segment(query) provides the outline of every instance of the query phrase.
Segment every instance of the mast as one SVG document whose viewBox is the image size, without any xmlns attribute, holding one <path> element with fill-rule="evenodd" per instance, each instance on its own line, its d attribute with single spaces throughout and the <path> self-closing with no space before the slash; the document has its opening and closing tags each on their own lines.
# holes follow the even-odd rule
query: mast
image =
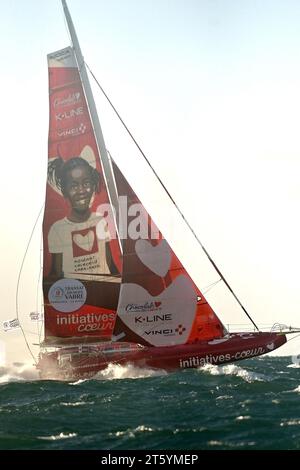
<svg viewBox="0 0 300 470">
<path fill-rule="evenodd" d="M 107 188 L 109 200 L 113 210 L 112 210 L 116 225 L 117 231 L 118 231 L 119 210 L 118 199 L 118 195 L 112 170 L 105 144 L 103 135 L 93 96 L 86 68 L 84 60 L 70 13 L 67 5 L 66 0 L 62 0 L 62 4 L 70 35 L 76 60 L 78 65 L 79 72 L 82 82 L 83 89 L 85 93 L 91 119 L 100 156 L 100 160 Z M 122 253 L 122 246 L 118 237 L 120 248 Z"/>
</svg>

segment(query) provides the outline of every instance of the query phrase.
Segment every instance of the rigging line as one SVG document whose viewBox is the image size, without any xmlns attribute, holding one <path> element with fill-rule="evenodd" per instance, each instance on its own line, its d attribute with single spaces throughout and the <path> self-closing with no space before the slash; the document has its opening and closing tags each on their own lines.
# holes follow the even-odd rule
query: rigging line
<svg viewBox="0 0 300 470">
<path fill-rule="evenodd" d="M 299 337 L 300 337 L 300 334 L 297 335 L 288 339 L 287 338 L 287 342 L 291 341 Z"/>
<path fill-rule="evenodd" d="M 221 281 L 223 280 L 221 278 L 216 281 L 208 285 L 202 289 L 201 288 L 201 293 L 202 291 L 205 296 L 207 292 L 208 292 L 214 287 Z"/>
<path fill-rule="evenodd" d="M 19 272 L 17 283 L 16 292 L 16 316 L 19 321 L 19 304 L 18 306 L 18 304 L 19 288 L 21 276 L 24 264 L 30 244 L 37 224 L 41 214 L 44 207 L 44 203 L 39 211 L 39 212 L 35 222 L 28 241 L 26 249 L 24 254 Z M 26 345 L 36 365 L 37 363 L 36 359 L 34 356 L 32 352 L 28 342 L 23 328 L 20 322 L 20 320 L 19 322 L 20 326 Z"/>
<path fill-rule="evenodd" d="M 38 312 L 39 308 L 39 286 L 41 278 L 42 270 L 43 270 L 42 263 L 42 258 L 43 246 L 42 248 L 43 240 L 43 235 L 41 234 L 40 244 L 40 248 L 39 265 L 39 273 L 37 282 L 36 295 L 36 312 Z"/>
<path fill-rule="evenodd" d="M 259 329 L 254 321 L 225 278 L 211 257 L 193 229 L 188 220 L 187 220 L 177 204 L 164 184 L 158 174 L 154 168 L 129 129 L 115 107 L 91 70 L 86 62 L 85 64 L 96 83 L 107 100 L 120 121 L 131 138 L 152 171 L 166 193 L 178 212 L 198 243 L 213 266 L 233 296 L 249 319 L 257 330 L 258 332 Z"/>
<path fill-rule="evenodd" d="M 42 248 L 43 240 L 43 236 L 41 232 L 40 247 L 40 254 L 39 261 L 40 265 L 39 268 L 39 272 L 37 284 L 36 299 L 36 311 L 38 314 L 39 310 L 39 291 L 41 276 L 43 268 L 42 265 L 42 254 L 43 246 Z M 39 341 L 40 341 L 42 329 L 39 324 L 39 322 L 37 322 L 37 329 L 39 337 Z"/>
<path fill-rule="evenodd" d="M 27 334 L 30 334 L 37 337 L 38 335 L 39 337 L 39 333 L 37 332 L 26 330 L 25 332 L 25 330 L 23 331 Z"/>
</svg>

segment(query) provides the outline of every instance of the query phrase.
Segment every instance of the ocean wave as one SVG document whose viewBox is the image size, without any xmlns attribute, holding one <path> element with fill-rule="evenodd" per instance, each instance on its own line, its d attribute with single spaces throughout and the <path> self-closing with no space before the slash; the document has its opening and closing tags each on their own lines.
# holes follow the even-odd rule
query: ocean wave
<svg viewBox="0 0 300 470">
<path fill-rule="evenodd" d="M 287 426 L 298 426 L 300 425 L 300 421 L 299 419 L 297 420 L 298 419 L 295 419 L 291 420 L 285 420 L 280 423 L 281 428 L 282 427 Z"/>
<path fill-rule="evenodd" d="M 74 407 L 88 405 L 92 405 L 95 403 L 93 402 L 61 402 L 60 405 L 63 406 L 70 407 Z"/>
<path fill-rule="evenodd" d="M 300 363 L 293 363 L 286 366 L 289 368 L 300 368 Z"/>
<path fill-rule="evenodd" d="M 299 441 L 296 437 L 300 429 L 300 418 L 295 411 L 298 405 L 300 390 L 298 369 L 286 367 L 292 362 L 290 358 L 277 359 L 271 358 L 258 359 L 254 358 L 241 364 L 214 366 L 208 366 L 201 370 L 188 370 L 160 376 L 163 372 L 131 367 L 110 366 L 100 379 L 79 381 L 74 383 L 50 380 L 26 382 L 27 375 L 25 365 L 17 364 L 12 369 L 0 368 L 0 377 L 9 376 L 9 380 L 18 373 L 22 375 L 18 382 L 0 386 L 0 406 L 2 418 L 0 422 L 0 449 L 83 449 L 90 450 L 110 449 L 118 451 L 125 449 L 197 449 L 284 449 L 299 449 Z M 30 365 L 29 372 L 36 372 Z M 142 378 L 136 382 L 130 378 Z"/>
<path fill-rule="evenodd" d="M 39 380 L 39 375 L 37 370 L 35 366 L 31 363 L 21 363 L 17 362 L 19 363 L 14 363 L 10 365 L 1 367 L 0 370 L 0 385 L 11 382 L 32 381 Z"/>
<path fill-rule="evenodd" d="M 246 382 L 251 383 L 257 381 L 269 381 L 270 379 L 263 374 L 247 370 L 240 367 L 234 364 L 230 364 L 221 366 L 217 365 L 207 364 L 205 366 L 198 369 L 199 371 L 211 374 L 216 376 L 221 375 L 231 375 L 239 377 L 246 381 Z"/>
<path fill-rule="evenodd" d="M 110 436 L 121 437 L 125 436 L 130 437 L 135 437 L 137 433 L 150 432 L 155 432 L 161 430 L 159 429 L 155 429 L 148 426 L 142 425 L 140 425 L 135 428 L 132 429 L 130 428 L 123 431 L 119 431 L 111 432 L 109 434 Z"/>
<path fill-rule="evenodd" d="M 77 433 L 65 433 L 61 432 L 61 433 L 57 435 L 45 436 L 38 436 L 37 438 L 40 440 L 55 441 L 64 439 L 68 439 L 73 438 L 77 436 Z"/>
<path fill-rule="evenodd" d="M 161 370 L 156 370 L 149 368 L 142 368 L 136 367 L 130 364 L 127 365 L 109 364 L 107 368 L 102 371 L 98 372 L 96 376 L 93 377 L 93 380 L 105 380 L 128 379 L 136 379 L 159 376 L 166 375 L 168 374 L 165 371 Z"/>
</svg>

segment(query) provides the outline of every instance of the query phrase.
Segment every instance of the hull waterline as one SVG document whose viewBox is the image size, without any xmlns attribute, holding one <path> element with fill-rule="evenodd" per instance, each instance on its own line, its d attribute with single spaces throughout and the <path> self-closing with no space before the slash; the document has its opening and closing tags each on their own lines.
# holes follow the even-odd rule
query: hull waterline
<svg viewBox="0 0 300 470">
<path fill-rule="evenodd" d="M 117 364 L 122 365 L 131 364 L 137 367 L 146 367 L 165 370 L 169 372 L 189 368 L 202 367 L 207 364 L 220 365 L 262 355 L 273 351 L 286 343 L 286 335 L 276 333 L 235 333 L 223 338 L 186 345 L 162 347 L 144 347 L 139 345 L 122 343 L 108 343 L 85 346 L 67 347 L 54 352 L 46 352 L 41 355 L 38 367 L 41 379 L 68 380 L 76 380 L 82 378 L 91 378 L 111 364 Z"/>
</svg>

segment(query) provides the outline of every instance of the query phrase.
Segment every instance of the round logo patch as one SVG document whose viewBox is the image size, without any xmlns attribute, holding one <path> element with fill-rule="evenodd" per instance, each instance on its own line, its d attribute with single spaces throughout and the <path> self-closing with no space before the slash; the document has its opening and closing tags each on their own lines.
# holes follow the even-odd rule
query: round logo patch
<svg viewBox="0 0 300 470">
<path fill-rule="evenodd" d="M 48 297 L 50 303 L 57 311 L 66 313 L 75 311 L 85 304 L 87 294 L 85 286 L 79 281 L 75 279 L 62 279 L 55 282 L 50 288 Z"/>
</svg>

